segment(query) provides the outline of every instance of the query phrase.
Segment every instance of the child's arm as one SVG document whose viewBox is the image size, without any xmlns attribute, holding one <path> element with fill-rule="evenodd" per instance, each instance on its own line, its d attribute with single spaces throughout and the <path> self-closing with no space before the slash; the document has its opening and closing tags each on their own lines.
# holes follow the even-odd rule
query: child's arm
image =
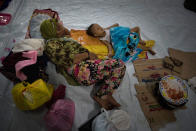
<svg viewBox="0 0 196 131">
<path fill-rule="evenodd" d="M 106 28 L 103 29 L 106 30 L 114 27 L 118 27 L 120 25 L 117 23 L 115 24 L 114 24 Z"/>
<path fill-rule="evenodd" d="M 138 33 L 139 37 L 139 43 L 143 45 L 145 45 L 145 43 L 141 38 L 140 32 L 140 28 L 138 27 L 133 27 L 135 28 L 131 28 L 131 32 L 135 32 Z"/>
<path fill-rule="evenodd" d="M 110 59 L 113 55 L 112 52 L 112 48 L 113 49 L 111 44 L 107 41 L 105 40 L 100 40 L 107 46 L 108 50 L 108 56 Z"/>
</svg>

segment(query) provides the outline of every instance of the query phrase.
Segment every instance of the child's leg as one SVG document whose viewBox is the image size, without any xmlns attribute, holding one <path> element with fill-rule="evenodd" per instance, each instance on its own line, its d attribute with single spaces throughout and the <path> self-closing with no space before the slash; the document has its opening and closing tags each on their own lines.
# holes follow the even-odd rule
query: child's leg
<svg viewBox="0 0 196 131">
<path fill-rule="evenodd" d="M 113 94 L 114 90 L 118 88 L 122 79 L 124 76 L 126 68 L 125 64 L 120 60 L 110 59 L 112 60 L 108 60 L 105 64 L 106 64 L 108 69 L 103 71 L 103 74 L 107 74 L 104 77 L 103 83 L 102 85 L 96 94 L 96 95 L 100 97 L 105 95 L 112 94 Z M 108 62 L 109 61 L 111 62 Z"/>
<path fill-rule="evenodd" d="M 133 27 L 135 28 L 131 28 L 131 32 L 135 32 L 138 33 L 139 37 L 139 43 L 143 45 L 145 45 L 145 43 L 141 38 L 140 32 L 140 28 L 138 27 Z"/>
</svg>

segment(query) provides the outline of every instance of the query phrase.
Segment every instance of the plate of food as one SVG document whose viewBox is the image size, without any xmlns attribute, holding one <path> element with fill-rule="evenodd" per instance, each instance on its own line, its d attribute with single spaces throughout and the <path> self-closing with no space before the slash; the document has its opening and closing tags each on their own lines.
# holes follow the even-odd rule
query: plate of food
<svg viewBox="0 0 196 131">
<path fill-rule="evenodd" d="M 159 90 L 161 95 L 166 101 L 175 106 L 177 106 L 184 105 L 188 100 L 188 86 L 183 80 L 176 76 L 170 75 L 166 75 L 168 76 L 163 77 L 159 83 Z"/>
</svg>

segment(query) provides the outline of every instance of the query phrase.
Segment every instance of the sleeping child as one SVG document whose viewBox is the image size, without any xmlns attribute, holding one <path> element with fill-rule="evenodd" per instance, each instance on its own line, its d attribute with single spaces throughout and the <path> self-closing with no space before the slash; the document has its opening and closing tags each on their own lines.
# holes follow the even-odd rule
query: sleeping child
<svg viewBox="0 0 196 131">
<path fill-rule="evenodd" d="M 96 24 L 92 24 L 88 27 L 87 32 L 87 34 L 91 36 L 99 38 L 101 41 L 107 45 L 109 52 L 109 53 L 108 57 L 112 57 L 112 45 L 115 51 L 115 56 L 112 58 L 119 58 L 125 61 L 129 60 L 131 55 L 131 51 L 132 53 L 139 42 L 144 45 L 145 45 L 145 42 L 141 39 L 139 27 L 135 27 L 131 29 L 126 27 L 122 27 L 117 24 L 115 24 L 111 26 L 106 28 L 102 28 L 100 25 Z"/>
</svg>

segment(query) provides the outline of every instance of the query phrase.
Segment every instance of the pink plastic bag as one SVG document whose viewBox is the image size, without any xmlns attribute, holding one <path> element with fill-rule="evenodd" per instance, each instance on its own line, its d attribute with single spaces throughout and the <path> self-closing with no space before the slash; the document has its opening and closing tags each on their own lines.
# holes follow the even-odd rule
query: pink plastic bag
<svg viewBox="0 0 196 131">
<path fill-rule="evenodd" d="M 74 102 L 68 99 L 59 99 L 53 104 L 51 108 L 47 113 L 44 118 L 46 125 L 48 129 L 48 131 L 71 131 L 74 119 L 75 113 L 75 107 Z"/>
<path fill-rule="evenodd" d="M 10 14 L 0 13 L 0 24 L 1 26 L 9 24 L 9 23 L 11 19 L 11 15 Z"/>
</svg>

